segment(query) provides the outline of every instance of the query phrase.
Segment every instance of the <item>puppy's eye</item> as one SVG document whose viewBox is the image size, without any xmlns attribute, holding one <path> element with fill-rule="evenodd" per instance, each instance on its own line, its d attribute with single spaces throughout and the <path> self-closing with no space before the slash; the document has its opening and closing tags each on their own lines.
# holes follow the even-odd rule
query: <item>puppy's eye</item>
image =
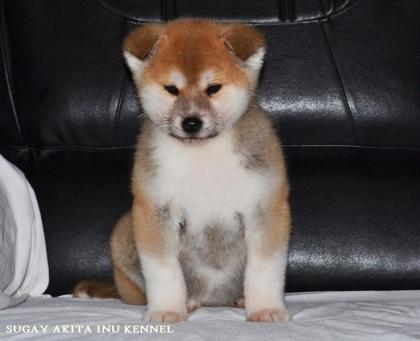
<svg viewBox="0 0 420 341">
<path fill-rule="evenodd" d="M 221 89 L 222 85 L 220 84 L 212 84 L 208 86 L 206 90 L 207 95 L 210 96 L 216 93 Z"/>
<path fill-rule="evenodd" d="M 179 94 L 179 89 L 174 85 L 166 85 L 165 87 L 164 85 L 164 89 L 169 93 L 175 96 L 178 96 Z"/>
</svg>

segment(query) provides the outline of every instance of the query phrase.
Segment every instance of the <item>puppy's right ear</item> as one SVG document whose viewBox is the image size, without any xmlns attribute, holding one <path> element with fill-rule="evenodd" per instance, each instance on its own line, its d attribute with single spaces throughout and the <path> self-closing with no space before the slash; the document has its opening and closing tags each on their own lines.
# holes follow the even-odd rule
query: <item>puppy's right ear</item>
<svg viewBox="0 0 420 341">
<path fill-rule="evenodd" d="M 160 39 L 164 32 L 164 26 L 159 24 L 148 24 L 139 28 L 138 28 L 130 33 L 125 39 L 123 43 L 123 53 L 127 64 L 133 75 L 137 75 L 143 71 L 145 61 L 156 51 Z"/>
</svg>

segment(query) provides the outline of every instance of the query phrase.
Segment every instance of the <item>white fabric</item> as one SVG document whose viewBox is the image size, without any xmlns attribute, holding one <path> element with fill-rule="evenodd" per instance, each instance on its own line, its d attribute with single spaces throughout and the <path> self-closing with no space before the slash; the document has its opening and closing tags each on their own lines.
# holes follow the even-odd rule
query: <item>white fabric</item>
<svg viewBox="0 0 420 341">
<path fill-rule="evenodd" d="M 0 338 L 17 340 L 25 338 L 33 340 L 103 340 L 110 339 L 173 340 L 192 341 L 203 340 L 216 341 L 247 340 L 251 341 L 266 340 L 328 341 L 355 340 L 367 341 L 412 340 L 420 340 L 420 291 L 392 291 L 388 292 L 332 292 L 287 294 L 286 303 L 293 316 L 293 320 L 286 325 L 267 323 L 257 323 L 245 322 L 245 314 L 243 309 L 233 308 L 200 308 L 190 315 L 187 321 L 169 326 L 173 334 L 129 334 L 125 329 L 128 325 L 128 331 L 134 331 L 133 326 L 152 324 L 141 321 L 145 310 L 144 306 L 134 306 L 126 305 L 117 300 L 100 300 L 76 299 L 69 297 L 47 298 L 49 297 L 30 298 L 22 304 L 10 309 L 0 311 Z M 121 328 L 117 333 L 110 332 L 98 333 L 98 327 L 109 326 Z M 12 332 L 13 328 L 21 328 L 26 325 L 26 333 Z M 46 334 L 42 332 L 40 326 L 45 326 Z M 87 332 L 89 326 L 91 333 Z"/>
<path fill-rule="evenodd" d="M 40 296 L 47 287 L 49 279 L 45 240 L 41 218 L 36 198 L 33 190 L 22 172 L 0 155 L 0 309 L 13 306 L 23 301 L 27 295 Z"/>
</svg>

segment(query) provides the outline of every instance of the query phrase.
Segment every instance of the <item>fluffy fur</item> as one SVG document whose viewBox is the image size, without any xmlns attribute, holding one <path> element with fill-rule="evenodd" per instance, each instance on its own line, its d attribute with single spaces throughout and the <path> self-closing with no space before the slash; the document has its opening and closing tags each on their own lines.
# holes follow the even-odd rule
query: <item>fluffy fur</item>
<svg viewBox="0 0 420 341">
<path fill-rule="evenodd" d="M 164 25 L 156 24 L 147 25 L 132 32 L 123 43 L 124 55 L 138 89 L 139 98 L 147 117 L 139 137 L 132 178 L 133 209 L 121 218 L 114 230 L 111 242 L 115 286 L 123 301 L 130 304 L 148 304 L 146 320 L 176 322 L 185 319 L 187 312 L 203 305 L 228 305 L 245 306 L 248 321 L 285 321 L 289 318 L 283 302 L 283 295 L 290 224 L 290 215 L 288 203 L 288 185 L 281 146 L 267 116 L 259 107 L 255 98 L 255 90 L 265 51 L 265 42 L 261 34 L 252 28 L 241 24 L 221 24 L 204 20 L 182 19 Z M 193 137 L 182 130 L 182 119 L 192 115 L 201 117 L 203 128 Z M 84 281 L 75 288 L 75 296 L 107 296 L 98 294 L 96 284 Z M 218 88 L 216 92 L 208 92 L 211 86 Z"/>
</svg>

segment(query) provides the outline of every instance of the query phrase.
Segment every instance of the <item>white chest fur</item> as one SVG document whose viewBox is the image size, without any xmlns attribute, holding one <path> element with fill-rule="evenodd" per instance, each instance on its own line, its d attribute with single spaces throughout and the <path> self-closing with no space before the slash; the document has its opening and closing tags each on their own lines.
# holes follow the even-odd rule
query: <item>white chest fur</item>
<svg viewBox="0 0 420 341">
<path fill-rule="evenodd" d="M 224 135 L 217 137 L 202 144 L 186 144 L 163 134 L 155 134 L 154 138 L 151 158 L 156 167 L 155 175 L 147 183 L 146 193 L 156 207 L 163 207 L 169 205 L 174 222 L 187 219 L 189 227 L 198 230 L 208 225 L 216 223 L 229 225 L 239 213 L 246 219 L 255 213 L 258 205 L 263 204 L 272 186 L 272 178 L 267 174 L 244 167 L 244 156 L 235 150 L 232 134 L 225 133 Z"/>
</svg>

